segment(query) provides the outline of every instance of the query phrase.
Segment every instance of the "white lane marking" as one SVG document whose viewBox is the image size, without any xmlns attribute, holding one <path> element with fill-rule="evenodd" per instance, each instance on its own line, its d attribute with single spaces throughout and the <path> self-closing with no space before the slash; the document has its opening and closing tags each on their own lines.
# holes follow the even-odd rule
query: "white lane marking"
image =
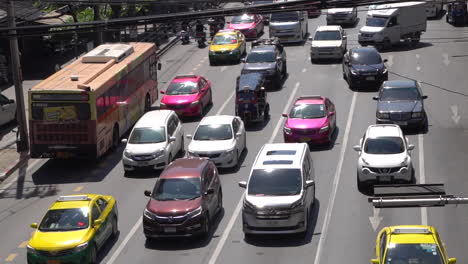
<svg viewBox="0 0 468 264">
<path fill-rule="evenodd" d="M 451 119 L 452 117 L 452 119 L 457 125 L 461 118 L 461 117 L 458 112 L 458 105 L 453 105 L 449 108 L 451 108 L 452 114 Z"/>
<path fill-rule="evenodd" d="M 344 157 L 347 146 L 353 115 L 355 109 L 355 105 L 357 93 L 353 93 L 352 101 L 349 112 L 346 126 L 344 134 L 340 157 L 334 177 L 331 195 L 330 196 L 325 215 L 324 223 L 322 227 L 321 233 L 314 262 L 314 264 L 320 264 L 321 253 L 322 247 L 326 238 L 331 217 L 337 192 L 337 190 L 341 174 L 342 166 L 344 161 Z"/>
<path fill-rule="evenodd" d="M 443 61 L 446 66 L 448 66 L 450 64 L 449 55 L 447 53 L 443 53 L 442 55 L 444 59 Z"/>
<path fill-rule="evenodd" d="M 112 264 L 117 258 L 128 242 L 134 234 L 136 231 L 136 230 L 140 228 L 142 224 L 142 217 L 144 216 L 140 216 L 140 217 L 122 242 L 116 250 L 112 255 L 110 259 L 105 263 L 110 264 Z"/>
<path fill-rule="evenodd" d="M 424 155 L 423 136 L 422 134 L 419 134 L 418 137 L 419 158 L 419 164 L 420 184 L 425 184 L 425 172 Z M 427 225 L 428 223 L 428 219 L 427 208 L 425 207 L 421 207 L 421 224 L 423 225 Z"/>
<path fill-rule="evenodd" d="M 308 70 L 305 68 L 303 68 L 302 71 L 304 73 Z"/>
<path fill-rule="evenodd" d="M 0 185 L 0 188 L 2 188 L 2 190 L 0 190 L 0 195 L 7 191 L 10 186 L 18 180 L 19 174 L 17 174 L 15 178 L 6 183 L 2 185 Z M 41 159 L 35 159 L 30 163 L 32 164 L 28 165 L 29 168 L 32 167 L 36 166 L 39 162 L 44 161 Z"/>
<path fill-rule="evenodd" d="M 419 56 L 421 55 L 417 54 L 415 55 L 416 59 L 419 59 L 421 57 Z"/>
<path fill-rule="evenodd" d="M 227 69 L 227 66 L 222 66 L 220 71 L 223 72 Z"/>
<path fill-rule="evenodd" d="M 228 98 L 223 104 L 220 108 L 216 114 L 216 115 L 220 115 L 221 113 L 227 105 L 234 95 L 235 93 L 235 91 L 233 91 Z"/>
<path fill-rule="evenodd" d="M 394 62 L 393 61 L 393 55 L 388 55 L 388 60 L 387 64 L 390 68 L 392 66 Z"/>
<path fill-rule="evenodd" d="M 418 65 L 416 68 L 417 71 L 421 71 L 421 67 Z"/>
<path fill-rule="evenodd" d="M 229 221 L 228 224 L 224 230 L 216 247 L 207 264 L 215 264 L 218 257 L 226 241 L 239 214 L 241 209 L 243 200 L 245 193 L 244 191 L 236 207 L 234 212 Z M 293 98 L 299 87 L 300 83 L 298 82 L 295 87 L 291 94 L 287 104 L 285 106 L 283 113 L 287 110 Z M 277 134 L 278 130 L 279 130 L 282 123 L 282 116 L 277 124 L 274 131 L 269 140 L 268 143 L 272 143 Z"/>
<path fill-rule="evenodd" d="M 338 66 L 336 64 L 332 64 L 331 66 L 332 68 L 336 68 Z"/>
</svg>

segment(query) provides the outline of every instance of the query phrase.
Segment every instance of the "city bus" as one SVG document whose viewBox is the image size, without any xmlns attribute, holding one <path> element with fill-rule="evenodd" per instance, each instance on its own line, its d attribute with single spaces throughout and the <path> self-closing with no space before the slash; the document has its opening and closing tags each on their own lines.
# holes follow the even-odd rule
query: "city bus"
<svg viewBox="0 0 468 264">
<path fill-rule="evenodd" d="M 130 129 L 133 125 L 145 112 L 150 110 L 152 104 L 157 100 L 158 94 L 157 72 L 161 67 L 155 52 L 156 48 L 153 43 L 124 43 L 103 44 L 90 51 L 75 61 L 28 90 L 29 108 L 29 122 L 30 154 L 31 158 L 74 158 L 97 159 L 109 150 L 118 146 L 121 136 Z"/>
</svg>

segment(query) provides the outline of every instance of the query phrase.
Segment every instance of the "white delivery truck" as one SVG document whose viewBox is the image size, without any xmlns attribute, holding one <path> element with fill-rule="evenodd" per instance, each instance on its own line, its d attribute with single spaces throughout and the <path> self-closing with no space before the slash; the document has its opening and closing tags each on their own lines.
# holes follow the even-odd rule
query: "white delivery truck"
<svg viewBox="0 0 468 264">
<path fill-rule="evenodd" d="M 366 25 L 361 28 L 358 35 L 358 41 L 362 46 L 373 45 L 379 48 L 388 48 L 402 40 L 411 40 L 411 44 L 416 44 L 419 42 L 421 34 L 426 31 L 427 23 L 426 6 L 426 2 L 404 2 L 402 3 L 398 3 L 379 5 L 368 11 L 366 21 Z"/>
</svg>

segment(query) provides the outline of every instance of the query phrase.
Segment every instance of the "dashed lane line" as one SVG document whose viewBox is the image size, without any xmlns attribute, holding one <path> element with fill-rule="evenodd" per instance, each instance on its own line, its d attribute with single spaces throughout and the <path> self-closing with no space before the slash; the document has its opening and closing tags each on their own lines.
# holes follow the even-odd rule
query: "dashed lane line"
<svg viewBox="0 0 468 264">
<path fill-rule="evenodd" d="M 72 191 L 77 192 L 78 192 L 82 190 L 84 187 L 83 186 L 79 186 L 77 187 Z"/>
<path fill-rule="evenodd" d="M 419 133 L 418 138 L 419 158 L 419 164 L 420 184 L 425 184 L 426 179 L 425 176 L 424 152 L 423 139 L 423 135 Z M 428 223 L 427 207 L 421 207 L 421 221 L 422 225 L 427 225 Z"/>
<path fill-rule="evenodd" d="M 5 260 L 7 262 L 12 262 L 17 256 L 18 255 L 13 253 L 9 255 L 8 256 Z"/>
<path fill-rule="evenodd" d="M 26 247 L 29 242 L 30 241 L 24 241 L 17 247 L 20 248 L 26 248 Z"/>
</svg>

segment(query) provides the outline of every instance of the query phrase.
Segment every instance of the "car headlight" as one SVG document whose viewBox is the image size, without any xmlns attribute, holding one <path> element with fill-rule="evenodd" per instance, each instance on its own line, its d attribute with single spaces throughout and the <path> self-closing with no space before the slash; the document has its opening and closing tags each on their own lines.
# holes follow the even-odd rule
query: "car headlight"
<svg viewBox="0 0 468 264">
<path fill-rule="evenodd" d="M 258 208 L 251 203 L 244 199 L 243 208 L 247 210 L 254 211 L 258 210 L 256 209 Z"/>
<path fill-rule="evenodd" d="M 408 157 L 405 157 L 403 161 L 401 162 L 400 166 L 407 166 L 408 164 Z"/>
<path fill-rule="evenodd" d="M 234 50 L 230 51 L 231 54 L 235 54 L 239 52 L 239 49 L 232 49 Z"/>
<path fill-rule="evenodd" d="M 329 130 L 329 126 L 327 124 L 327 126 L 320 128 L 319 133 L 324 133 L 328 131 Z"/>
<path fill-rule="evenodd" d="M 202 212 L 202 206 L 198 207 L 198 208 L 194 210 L 189 213 L 188 212 L 188 217 L 191 218 L 199 216 Z"/>
<path fill-rule="evenodd" d="M 382 119 L 388 119 L 389 117 L 389 113 L 385 113 L 377 112 L 376 115 L 377 118 Z"/>
<path fill-rule="evenodd" d="M 130 152 L 126 150 L 124 150 L 123 154 L 125 157 L 130 159 L 131 157 L 132 159 L 132 154 Z"/>
<path fill-rule="evenodd" d="M 229 156 L 233 154 L 234 153 L 234 149 L 233 149 L 226 151 L 221 154 L 223 156 Z"/>
<path fill-rule="evenodd" d="M 363 164 L 368 165 L 370 164 L 363 158 L 361 158 L 361 159 L 363 163 Z"/>
<path fill-rule="evenodd" d="M 422 112 L 413 112 L 412 114 L 412 118 L 421 118 L 422 116 Z"/>
<path fill-rule="evenodd" d="M 143 213 L 144 217 L 145 217 L 149 219 L 154 220 L 156 219 L 156 215 L 145 208 L 144 211 L 144 215 Z"/>
<path fill-rule="evenodd" d="M 355 75 L 359 73 L 358 72 L 352 68 L 350 68 L 350 70 L 351 74 Z"/>
<path fill-rule="evenodd" d="M 284 128 L 283 126 L 283 129 L 284 133 L 288 134 L 289 136 L 292 132 L 291 128 L 285 126 Z"/>
<path fill-rule="evenodd" d="M 165 150 L 163 149 L 159 149 L 161 150 L 158 150 L 150 155 L 152 155 L 152 158 L 156 158 L 164 154 Z"/>
<path fill-rule="evenodd" d="M 27 245 L 27 253 L 32 254 L 36 254 L 37 253 L 35 249 L 29 245 Z"/>
<path fill-rule="evenodd" d="M 210 50 L 209 51 L 209 55 L 214 55 L 216 53 L 214 51 Z"/>
<path fill-rule="evenodd" d="M 166 107 L 166 104 L 165 104 L 161 102 L 160 103 L 160 108 Z"/>
<path fill-rule="evenodd" d="M 194 106 L 198 104 L 199 102 L 199 100 L 197 100 L 193 102 L 189 105 L 191 106 Z"/>
<path fill-rule="evenodd" d="M 86 249 L 88 245 L 88 242 L 84 242 L 86 243 L 83 243 L 79 245 L 74 248 L 74 252 L 76 252 L 77 253 L 82 251 Z"/>
<path fill-rule="evenodd" d="M 304 211 L 304 206 L 303 206 L 304 204 L 302 199 L 299 199 L 299 200 L 293 203 L 290 208 L 291 212 L 291 213 L 295 213 Z"/>
</svg>

